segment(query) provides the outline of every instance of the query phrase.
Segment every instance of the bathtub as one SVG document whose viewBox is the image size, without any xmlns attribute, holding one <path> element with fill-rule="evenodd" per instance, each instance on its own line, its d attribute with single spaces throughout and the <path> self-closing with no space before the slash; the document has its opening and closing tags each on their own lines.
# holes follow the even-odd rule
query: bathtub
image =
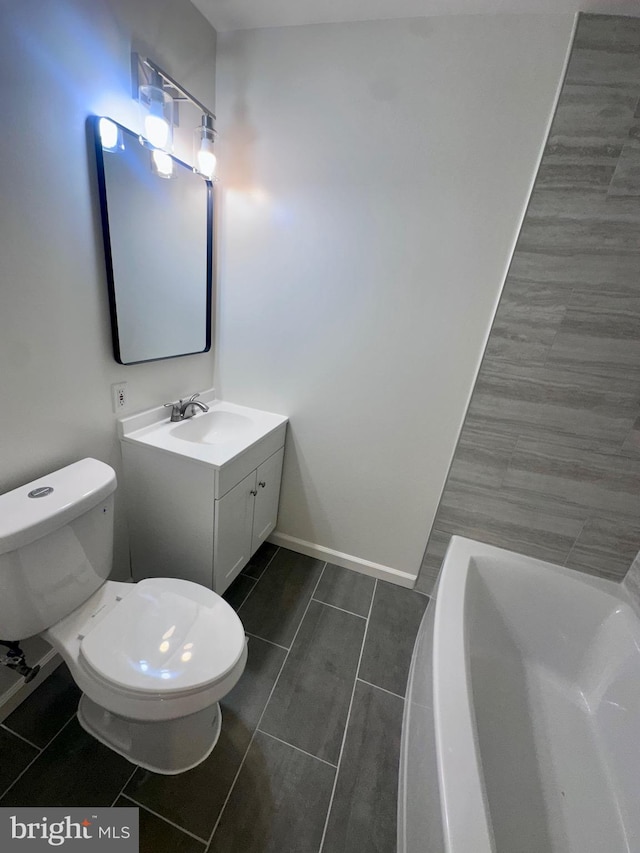
<svg viewBox="0 0 640 853">
<path fill-rule="evenodd" d="M 622 585 L 455 536 L 446 554 L 435 597 L 426 610 L 413 653 L 403 725 L 398 808 L 398 853 L 638 853 L 640 849 L 640 621 Z"/>
</svg>

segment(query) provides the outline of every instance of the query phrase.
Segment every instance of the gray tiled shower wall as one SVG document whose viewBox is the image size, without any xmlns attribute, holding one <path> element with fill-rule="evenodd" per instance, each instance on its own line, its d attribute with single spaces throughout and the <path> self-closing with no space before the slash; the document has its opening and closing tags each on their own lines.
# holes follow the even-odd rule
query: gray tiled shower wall
<svg viewBox="0 0 640 853">
<path fill-rule="evenodd" d="M 459 534 L 612 579 L 623 577 L 640 546 L 640 18 L 581 15 L 561 95 L 462 431 L 422 565 L 417 588 L 430 591 L 451 534 Z"/>
</svg>

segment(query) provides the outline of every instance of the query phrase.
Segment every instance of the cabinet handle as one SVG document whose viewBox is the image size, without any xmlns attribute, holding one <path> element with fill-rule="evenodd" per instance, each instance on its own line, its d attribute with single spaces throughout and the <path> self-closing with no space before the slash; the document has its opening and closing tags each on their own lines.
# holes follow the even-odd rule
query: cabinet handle
<svg viewBox="0 0 640 853">
<path fill-rule="evenodd" d="M 250 494 L 255 497 L 257 494 L 257 490 L 250 490 Z"/>
<path fill-rule="evenodd" d="M 261 487 L 264 488 L 266 486 L 266 482 L 265 481 L 261 481 L 257 484 Z"/>
</svg>

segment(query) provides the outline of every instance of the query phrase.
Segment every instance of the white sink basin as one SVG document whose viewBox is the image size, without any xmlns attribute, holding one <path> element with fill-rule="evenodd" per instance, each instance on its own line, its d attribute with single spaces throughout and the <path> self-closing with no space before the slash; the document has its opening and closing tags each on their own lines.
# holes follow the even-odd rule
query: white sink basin
<svg viewBox="0 0 640 853">
<path fill-rule="evenodd" d="M 254 427 L 253 421 L 245 415 L 214 409 L 204 413 L 198 414 L 191 418 L 175 425 L 170 430 L 172 435 L 182 440 L 213 445 L 237 441 L 244 436 L 249 437 Z"/>
<path fill-rule="evenodd" d="M 269 442 L 280 447 L 284 442 L 284 432 L 288 418 L 284 416 L 250 408 L 215 399 L 215 391 L 203 392 L 198 399 L 210 406 L 208 412 L 199 412 L 193 417 L 177 423 L 169 421 L 168 410 L 162 406 L 119 420 L 120 437 L 126 442 L 150 446 L 174 455 L 193 459 L 219 469 L 270 435 Z M 280 443 L 272 441 L 277 431 L 281 432 Z"/>
</svg>

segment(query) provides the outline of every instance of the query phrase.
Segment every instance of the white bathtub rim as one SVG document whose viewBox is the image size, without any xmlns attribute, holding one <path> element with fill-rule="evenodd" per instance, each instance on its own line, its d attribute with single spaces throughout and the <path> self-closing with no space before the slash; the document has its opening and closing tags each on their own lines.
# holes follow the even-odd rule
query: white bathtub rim
<svg viewBox="0 0 640 853">
<path fill-rule="evenodd" d="M 469 559 L 476 554 L 479 543 L 453 536 L 447 550 L 439 580 L 435 614 L 433 660 L 433 689 L 435 738 L 444 836 L 447 852 L 464 853 L 494 853 L 495 849 L 478 749 L 466 649 L 466 630 L 464 620 L 465 591 Z"/>
<path fill-rule="evenodd" d="M 467 625 L 465 617 L 465 596 L 469 570 L 473 558 L 488 558 L 501 561 L 508 560 L 515 568 L 545 568 L 606 594 L 632 607 L 630 597 L 624 585 L 619 582 L 597 577 L 462 537 L 452 536 L 438 581 L 438 593 L 436 598 L 433 649 L 433 687 L 435 740 L 445 845 L 449 853 L 494 853 L 495 847 L 477 739 L 467 648 Z"/>
</svg>

